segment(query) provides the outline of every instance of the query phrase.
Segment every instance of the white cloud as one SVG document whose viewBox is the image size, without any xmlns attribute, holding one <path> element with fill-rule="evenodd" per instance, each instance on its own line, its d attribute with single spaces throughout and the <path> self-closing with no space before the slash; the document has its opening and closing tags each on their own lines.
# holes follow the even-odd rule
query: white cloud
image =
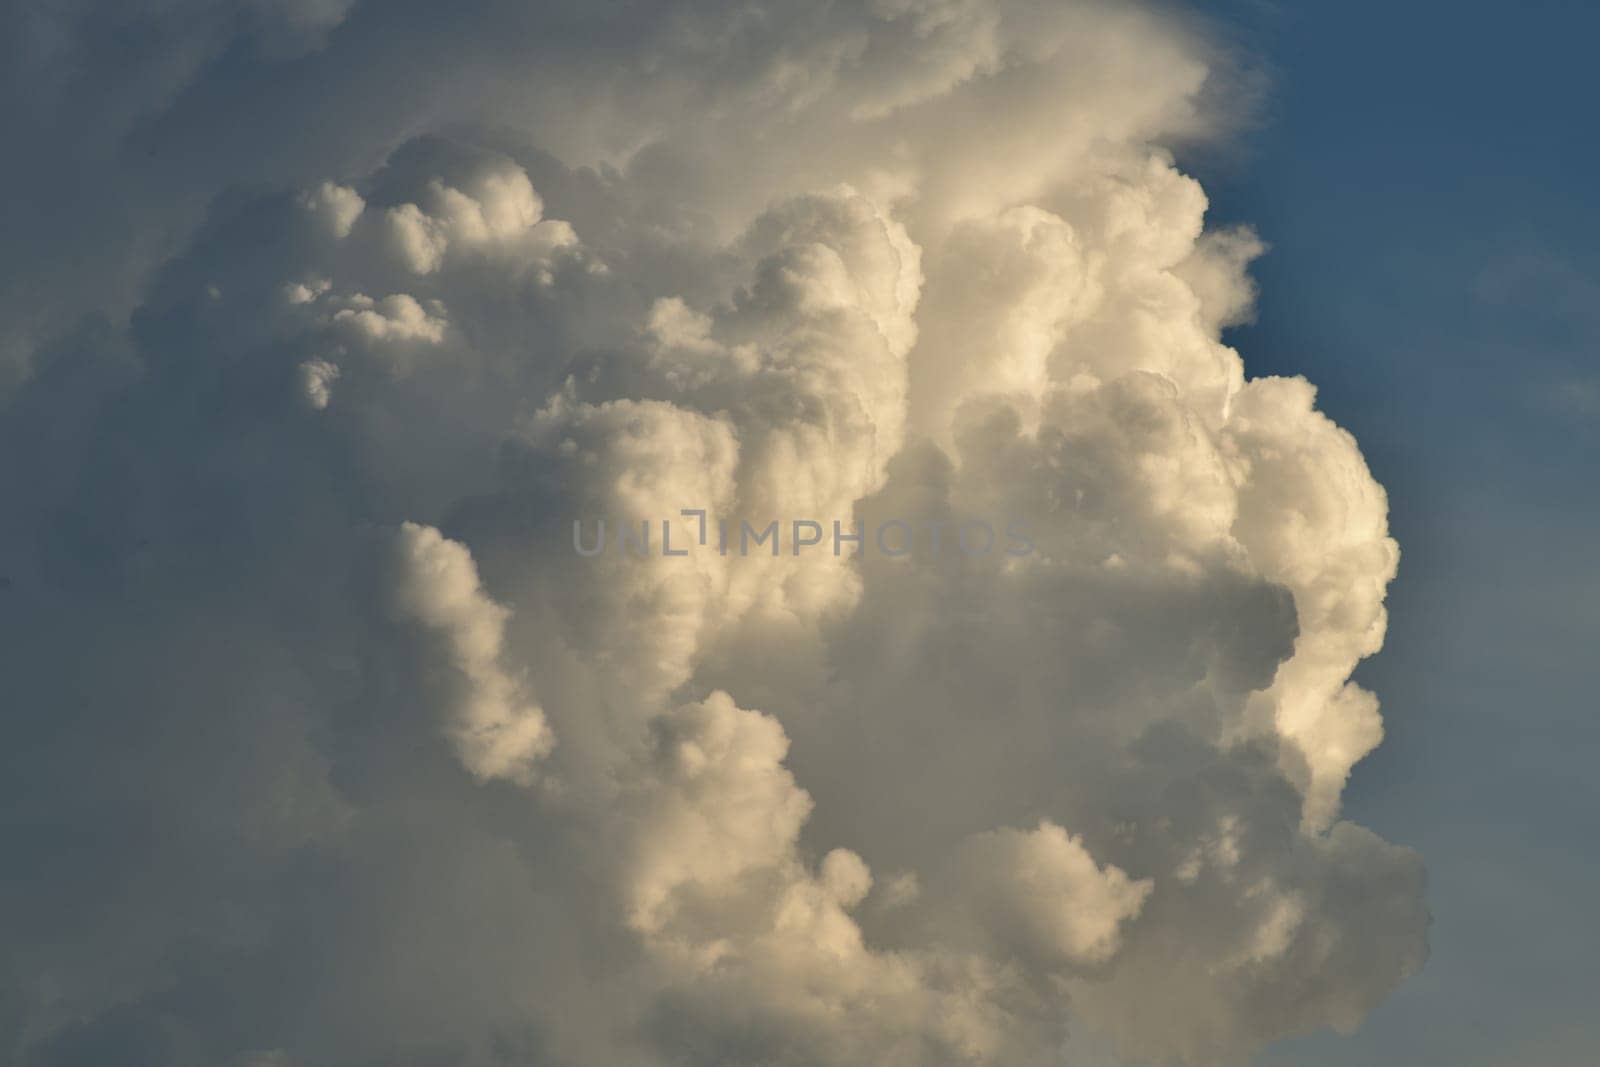
<svg viewBox="0 0 1600 1067">
<path fill-rule="evenodd" d="M 462 254 L 474 251 L 499 254 L 503 263 L 521 270 L 534 269 L 545 283 L 550 282 L 549 264 L 562 254 L 575 252 L 580 242 L 568 222 L 543 218 L 543 204 L 522 168 L 502 165 L 474 175 L 464 191 L 435 179 L 427 185 L 426 210 L 411 202 L 389 209 L 386 219 L 390 241 L 401 261 L 412 272 L 426 275 L 437 271 L 452 248 Z"/>
<path fill-rule="evenodd" d="M 352 335 L 371 342 L 394 341 L 418 341 L 436 344 L 442 340 L 448 325 L 443 306 L 435 301 L 428 310 L 410 294 L 395 294 L 376 300 L 362 293 L 357 293 L 341 302 L 346 305 L 333 312 L 328 320 L 333 324 L 347 329 Z"/>
<path fill-rule="evenodd" d="M 993 941 L 997 950 L 1046 967 L 1101 964 L 1113 958 L 1120 948 L 1121 924 L 1137 917 L 1153 887 L 1152 880 L 1133 881 L 1118 867 L 1099 867 L 1081 841 L 1046 819 L 1031 831 L 1007 829 L 983 832 L 959 846 L 951 908 L 959 911 L 949 922 L 975 924 Z"/>
<path fill-rule="evenodd" d="M 301 201 L 305 208 L 324 225 L 332 236 L 339 239 L 347 237 L 365 209 L 366 203 L 355 190 L 329 181 L 324 181 L 302 196 Z"/>
<path fill-rule="evenodd" d="M 1205 195 L 1161 144 L 1202 131 L 1208 48 L 1179 22 L 1129 4 L 894 2 L 857 7 L 684 5 L 592 43 L 523 38 L 539 9 L 446 16 L 437 36 L 411 37 L 404 81 L 341 26 L 365 9 L 294 7 L 328 47 L 286 76 L 324 78 L 326 119 L 368 149 L 266 176 L 293 193 L 217 203 L 218 218 L 148 284 L 123 364 L 106 355 L 83 395 L 29 388 L 21 428 L 54 446 L 9 449 L 0 471 L 29 527 L 4 544 L 60 588 L 16 639 L 20 704 L 41 709 L 45 769 L 150 787 L 127 818 L 160 838 L 83 857 L 73 875 L 126 901 L 115 923 L 17 932 L 20 978 L 2 987 L 33 1063 L 94 1039 L 158 1062 L 499 1062 L 999 1065 L 1053 1063 L 1070 1027 L 1137 1059 L 1230 1063 L 1285 1035 L 1356 1025 L 1426 954 L 1419 861 L 1338 816 L 1345 777 L 1383 734 L 1376 700 L 1349 680 L 1384 637 L 1384 592 L 1397 564 L 1382 489 L 1302 380 L 1251 380 L 1219 331 L 1250 313 L 1253 236 L 1204 230 Z M 717 552 L 717 521 L 914 522 L 946 531 L 938 558 Z M 963 557 L 949 539 L 962 519 L 1025 525 L 1033 552 Z M 591 559 L 572 550 L 573 521 L 607 521 L 608 549 Z M 616 535 L 646 525 L 650 558 L 617 552 Z M 43 880 L 24 891 L 42 913 L 58 903 Z M 68 835 L 93 804 L 60 801 Z"/>
<path fill-rule="evenodd" d="M 325 360 L 313 359 L 300 364 L 300 385 L 307 404 L 315 410 L 327 409 L 332 397 L 333 387 L 341 373 L 338 366 Z"/>
<path fill-rule="evenodd" d="M 542 710 L 527 700 L 520 684 L 500 667 L 506 610 L 483 594 L 469 550 L 443 537 L 436 529 L 407 522 L 398 530 L 396 600 L 400 612 L 439 635 L 465 684 L 453 710 L 449 731 L 466 766 L 479 777 L 530 781 L 536 765 L 555 745 Z"/>
</svg>

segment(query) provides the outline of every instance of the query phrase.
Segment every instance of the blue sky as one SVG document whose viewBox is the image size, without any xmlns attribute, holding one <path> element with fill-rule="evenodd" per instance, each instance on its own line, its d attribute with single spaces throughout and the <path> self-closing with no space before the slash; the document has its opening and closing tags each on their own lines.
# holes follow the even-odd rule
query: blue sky
<svg viewBox="0 0 1600 1067">
<path fill-rule="evenodd" d="M 1274 1067 L 1347 1063 L 1559 1067 L 1600 1059 L 1599 925 L 1592 910 L 1600 894 L 1600 718 L 1600 561 L 1600 405 L 1600 219 L 1593 178 L 1600 166 L 1593 43 L 1600 31 L 1600 8 L 1578 3 L 1239 5 L 1222 15 L 1273 72 L 1261 126 L 1244 138 L 1240 156 L 1196 162 L 1219 219 L 1251 222 L 1274 249 L 1254 267 L 1262 292 L 1258 322 L 1231 335 L 1252 373 L 1305 374 L 1319 385 L 1322 407 L 1357 436 L 1374 473 L 1388 489 L 1403 562 L 1391 593 L 1389 643 L 1357 675 L 1383 699 L 1388 740 L 1355 771 L 1346 801 L 1349 815 L 1423 852 L 1430 870 L 1432 960 L 1348 1041 L 1312 1037 L 1280 1046 L 1262 1061 Z"/>
</svg>

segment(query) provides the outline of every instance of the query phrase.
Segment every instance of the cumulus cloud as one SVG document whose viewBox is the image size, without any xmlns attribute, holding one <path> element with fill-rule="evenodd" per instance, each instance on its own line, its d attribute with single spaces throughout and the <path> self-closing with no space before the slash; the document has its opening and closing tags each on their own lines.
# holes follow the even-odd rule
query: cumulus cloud
<svg viewBox="0 0 1600 1067">
<path fill-rule="evenodd" d="M 1081 841 L 1046 819 L 1031 831 L 1004 829 L 981 833 L 960 845 L 948 908 L 969 923 L 977 923 L 999 952 L 1019 956 L 1043 968 L 1102 963 L 1114 957 L 1120 948 L 1120 925 L 1138 915 L 1154 884 L 1149 880 L 1133 882 L 1118 867 L 1099 868 Z"/>
<path fill-rule="evenodd" d="M 528 782 L 535 763 L 549 752 L 554 743 L 541 709 L 526 701 L 517 682 L 500 668 L 506 610 L 483 594 L 470 553 L 464 546 L 443 537 L 436 529 L 408 522 L 397 532 L 395 596 L 400 613 L 437 633 L 464 685 L 452 711 L 449 731 L 467 768 L 483 778 L 505 777 Z"/>
<path fill-rule="evenodd" d="M 437 271 L 452 247 L 461 253 L 477 250 L 496 250 L 511 268 L 539 270 L 541 280 L 549 282 L 548 260 L 578 244 L 571 227 L 563 221 L 542 219 L 543 205 L 521 168 L 506 166 L 475 175 L 466 192 L 436 180 L 429 183 L 427 197 L 431 210 L 426 211 L 411 202 L 389 209 L 386 219 L 389 237 L 396 254 L 410 271 L 423 275 Z"/>
<path fill-rule="evenodd" d="M 340 301 L 345 305 L 332 312 L 329 320 L 333 325 L 346 329 L 351 336 L 370 342 L 389 340 L 406 340 L 436 343 L 442 340 L 447 323 L 442 304 L 433 300 L 431 309 L 426 309 L 413 297 L 405 293 L 394 294 L 377 301 L 362 292 Z"/>
<path fill-rule="evenodd" d="M 338 366 L 325 360 L 313 359 L 300 364 L 301 389 L 308 405 L 317 410 L 326 409 L 332 398 L 333 388 L 340 374 Z"/>
<path fill-rule="evenodd" d="M 301 195 L 301 204 L 336 238 L 346 238 L 365 209 L 365 202 L 355 190 L 337 184 L 331 181 L 324 181 Z"/>
<path fill-rule="evenodd" d="M 1129 4 L 895 0 L 840 6 L 668 4 L 598 36 L 583 16 L 486 1 L 415 23 L 345 3 L 244 6 L 299 36 L 279 86 L 366 150 L 331 146 L 240 181 L 218 156 L 215 191 L 159 271 L 128 252 L 138 296 L 107 282 L 97 322 L 28 357 L 0 428 L 0 491 L 20 520 L 0 530 L 12 582 L 0 590 L 0 636 L 16 708 L 14 854 L 24 861 L 0 933 L 16 949 L 0 974 L 0 1026 L 17 1062 L 608 1064 L 1059 1064 L 1085 1036 L 1128 1061 L 1235 1064 L 1278 1037 L 1357 1025 L 1427 954 L 1422 868 L 1417 856 L 1340 817 L 1346 777 L 1383 736 L 1377 699 L 1349 679 L 1384 640 L 1384 593 L 1398 562 L 1383 490 L 1302 379 L 1251 379 L 1220 331 L 1250 315 L 1255 235 L 1205 228 L 1206 195 L 1166 147 L 1211 129 L 1216 52 L 1182 19 Z M 904 522 L 919 551 L 833 546 L 838 533 Z M 149 90 L 148 107 L 204 145 L 193 98 Z M 958 552 L 962 530 L 1019 530 L 1027 551 Z M 373 96 L 399 54 L 415 67 L 411 82 Z M 776 541 L 723 551 L 774 522 Z"/>
</svg>

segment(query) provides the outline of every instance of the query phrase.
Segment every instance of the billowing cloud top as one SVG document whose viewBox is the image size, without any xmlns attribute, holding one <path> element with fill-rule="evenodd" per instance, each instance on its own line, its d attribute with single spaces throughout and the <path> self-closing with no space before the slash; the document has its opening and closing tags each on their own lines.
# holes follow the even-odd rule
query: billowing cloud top
<svg viewBox="0 0 1600 1067">
<path fill-rule="evenodd" d="M 209 161 L 116 235 L 78 293 L 49 265 L 6 335 L 13 376 L 0 429 L 7 801 L 0 1037 L 18 1064 L 960 1065 L 1076 1064 L 1086 1042 L 1127 1060 L 1230 1065 L 1283 1035 L 1354 1026 L 1427 954 L 1419 859 L 1339 816 L 1345 778 L 1383 735 L 1376 700 L 1349 676 L 1381 644 L 1395 563 L 1384 492 L 1303 379 L 1249 379 L 1220 331 L 1250 314 L 1253 234 L 1204 229 L 1205 195 L 1161 147 L 1215 128 L 1216 53 L 1180 19 L 1124 4 L 966 0 L 648 5 L 623 20 L 484 2 L 423 19 L 418 5 L 146 4 L 124 17 L 193 50 L 83 136 L 86 153 L 183 138 Z M 205 57 L 251 48 L 261 85 L 221 85 L 244 118 L 273 103 L 330 132 L 277 156 L 266 126 L 257 174 L 212 142 Z M 29 22 L 65 65 L 106 48 L 92 12 Z M 200 220 L 185 204 L 243 181 L 156 271 L 154 249 Z M 63 72 L 37 92 L 67 115 L 82 84 Z"/>
</svg>

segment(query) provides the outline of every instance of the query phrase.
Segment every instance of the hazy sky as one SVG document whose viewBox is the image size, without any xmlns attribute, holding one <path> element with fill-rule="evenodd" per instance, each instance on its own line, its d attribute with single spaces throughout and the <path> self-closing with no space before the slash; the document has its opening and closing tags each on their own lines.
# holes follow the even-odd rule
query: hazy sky
<svg viewBox="0 0 1600 1067">
<path fill-rule="evenodd" d="M 0 1050 L 19 1065 L 451 1065 L 1236 1065 L 1568 1066 L 1600 1055 L 1594 972 L 1596 686 L 1600 289 L 1585 48 L 1600 20 L 1574 6 L 1170 5 L 1050 0 L 542 4 L 347 0 L 143 0 L 114 7 L 65 1 L 8 8 L 0 128 L 14 161 L 0 181 L 0 947 Z M 587 556 L 572 531 L 605 520 L 610 544 Z M 620 526 L 656 539 L 644 559 L 619 551 Z M 745 551 L 741 522 L 778 538 Z"/>
</svg>

